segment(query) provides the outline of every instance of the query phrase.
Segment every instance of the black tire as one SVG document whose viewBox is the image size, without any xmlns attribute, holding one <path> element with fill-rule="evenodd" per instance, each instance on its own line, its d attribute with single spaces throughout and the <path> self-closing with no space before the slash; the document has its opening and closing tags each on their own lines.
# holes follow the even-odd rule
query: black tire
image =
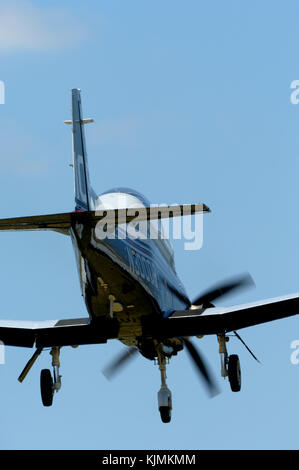
<svg viewBox="0 0 299 470">
<path fill-rule="evenodd" d="M 161 406 L 159 409 L 162 422 L 165 423 L 169 423 L 171 420 L 171 411 L 170 407 L 166 406 Z"/>
<path fill-rule="evenodd" d="M 48 369 L 43 369 L 42 371 L 41 369 L 40 382 L 41 396 L 43 405 L 47 407 L 51 406 L 53 402 L 53 381 L 50 370 Z"/>
<path fill-rule="evenodd" d="M 228 375 L 231 388 L 232 392 L 239 392 L 241 389 L 241 372 L 240 363 L 238 355 L 231 355 L 229 356 L 228 369 Z"/>
</svg>

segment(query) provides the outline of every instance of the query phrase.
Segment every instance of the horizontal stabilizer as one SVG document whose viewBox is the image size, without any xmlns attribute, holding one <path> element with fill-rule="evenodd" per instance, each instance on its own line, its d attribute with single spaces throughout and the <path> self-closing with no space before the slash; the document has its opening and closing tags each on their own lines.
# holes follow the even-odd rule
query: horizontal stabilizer
<svg viewBox="0 0 299 470">
<path fill-rule="evenodd" d="M 95 226 L 97 222 L 103 220 L 105 223 L 118 225 L 119 224 L 128 223 L 134 220 L 138 222 L 177 217 L 209 212 L 211 211 L 205 204 L 191 204 L 189 205 L 183 205 L 159 207 L 143 207 L 137 208 L 101 210 L 102 211 L 79 211 L 67 213 L 21 217 L 14 218 L 0 219 L 0 231 L 37 230 L 52 230 L 68 234 L 68 230 L 77 222 L 91 226 Z"/>
<path fill-rule="evenodd" d="M 48 230 L 67 231 L 71 226 L 71 213 L 63 213 L 59 214 L 20 217 L 14 218 L 0 219 L 0 231 L 37 230 Z"/>
</svg>

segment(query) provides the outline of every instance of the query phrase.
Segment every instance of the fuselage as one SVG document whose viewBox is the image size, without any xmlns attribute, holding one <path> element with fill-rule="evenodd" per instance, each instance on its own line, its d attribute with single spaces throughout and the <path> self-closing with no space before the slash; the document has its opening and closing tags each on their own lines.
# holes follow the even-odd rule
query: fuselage
<svg viewBox="0 0 299 470">
<path fill-rule="evenodd" d="M 125 342 L 134 344 L 137 338 L 142 336 L 142 318 L 149 315 L 169 315 L 172 311 L 187 308 L 189 303 L 186 293 L 176 273 L 172 248 L 168 240 L 162 238 L 161 226 L 151 227 L 152 232 L 147 221 L 142 234 L 136 238 L 136 230 L 132 234 L 124 224 L 116 228 L 115 232 L 108 233 L 104 239 L 98 237 L 96 227 L 91 228 L 78 224 L 70 231 L 75 251 L 82 293 L 91 319 L 111 314 L 111 298 L 113 302 L 113 316 L 119 320 L 120 326 L 119 339 Z M 118 188 L 101 194 L 95 201 L 94 211 L 103 211 L 107 209 L 118 209 L 150 206 L 149 202 L 140 194 L 134 190 Z"/>
</svg>

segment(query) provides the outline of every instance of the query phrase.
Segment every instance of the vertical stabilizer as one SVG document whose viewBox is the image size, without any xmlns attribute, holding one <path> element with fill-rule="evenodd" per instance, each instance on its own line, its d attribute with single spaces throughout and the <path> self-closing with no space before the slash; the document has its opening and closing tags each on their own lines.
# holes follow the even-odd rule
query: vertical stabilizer
<svg viewBox="0 0 299 470">
<path fill-rule="evenodd" d="M 75 196 L 76 210 L 83 210 L 88 211 L 93 209 L 94 194 L 90 184 L 86 149 L 84 131 L 84 125 L 94 121 L 91 119 L 83 119 L 81 100 L 80 89 L 72 89 L 72 121 L 65 121 L 66 124 L 72 124 L 73 134 L 73 161 L 75 190 Z"/>
</svg>

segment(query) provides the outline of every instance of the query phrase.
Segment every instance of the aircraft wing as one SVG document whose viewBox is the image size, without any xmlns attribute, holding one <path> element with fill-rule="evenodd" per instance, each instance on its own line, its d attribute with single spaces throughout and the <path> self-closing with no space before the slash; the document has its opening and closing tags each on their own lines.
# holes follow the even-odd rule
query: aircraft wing
<svg viewBox="0 0 299 470">
<path fill-rule="evenodd" d="M 151 322 L 146 326 L 148 334 L 157 335 L 161 337 L 170 337 L 197 336 L 229 332 L 280 319 L 292 316 L 299 314 L 299 293 L 291 295 L 228 307 L 222 307 L 200 308 L 178 311 L 174 311 L 169 317 L 157 322 Z"/>
<path fill-rule="evenodd" d="M 117 338 L 119 326 L 117 322 L 112 319 L 103 318 L 95 325 L 90 323 L 90 318 L 79 318 L 75 319 L 43 321 L 39 322 L 23 321 L 0 320 L 0 340 L 4 345 L 13 346 L 32 347 L 35 345 L 39 348 L 58 346 L 71 346 L 89 344 L 107 343 L 107 339 Z"/>
<path fill-rule="evenodd" d="M 143 323 L 143 330 L 144 334 L 160 339 L 166 338 L 196 336 L 225 333 L 280 319 L 299 314 L 299 293 L 292 295 L 229 307 L 198 308 L 173 312 L 168 318 L 161 318 L 145 317 Z M 103 317 L 92 323 L 89 318 L 83 318 L 35 322 L 25 321 L 0 320 L 0 341 L 5 345 L 43 348 L 48 347 L 106 343 L 108 339 L 118 339 L 119 324 L 116 318 Z"/>
</svg>

